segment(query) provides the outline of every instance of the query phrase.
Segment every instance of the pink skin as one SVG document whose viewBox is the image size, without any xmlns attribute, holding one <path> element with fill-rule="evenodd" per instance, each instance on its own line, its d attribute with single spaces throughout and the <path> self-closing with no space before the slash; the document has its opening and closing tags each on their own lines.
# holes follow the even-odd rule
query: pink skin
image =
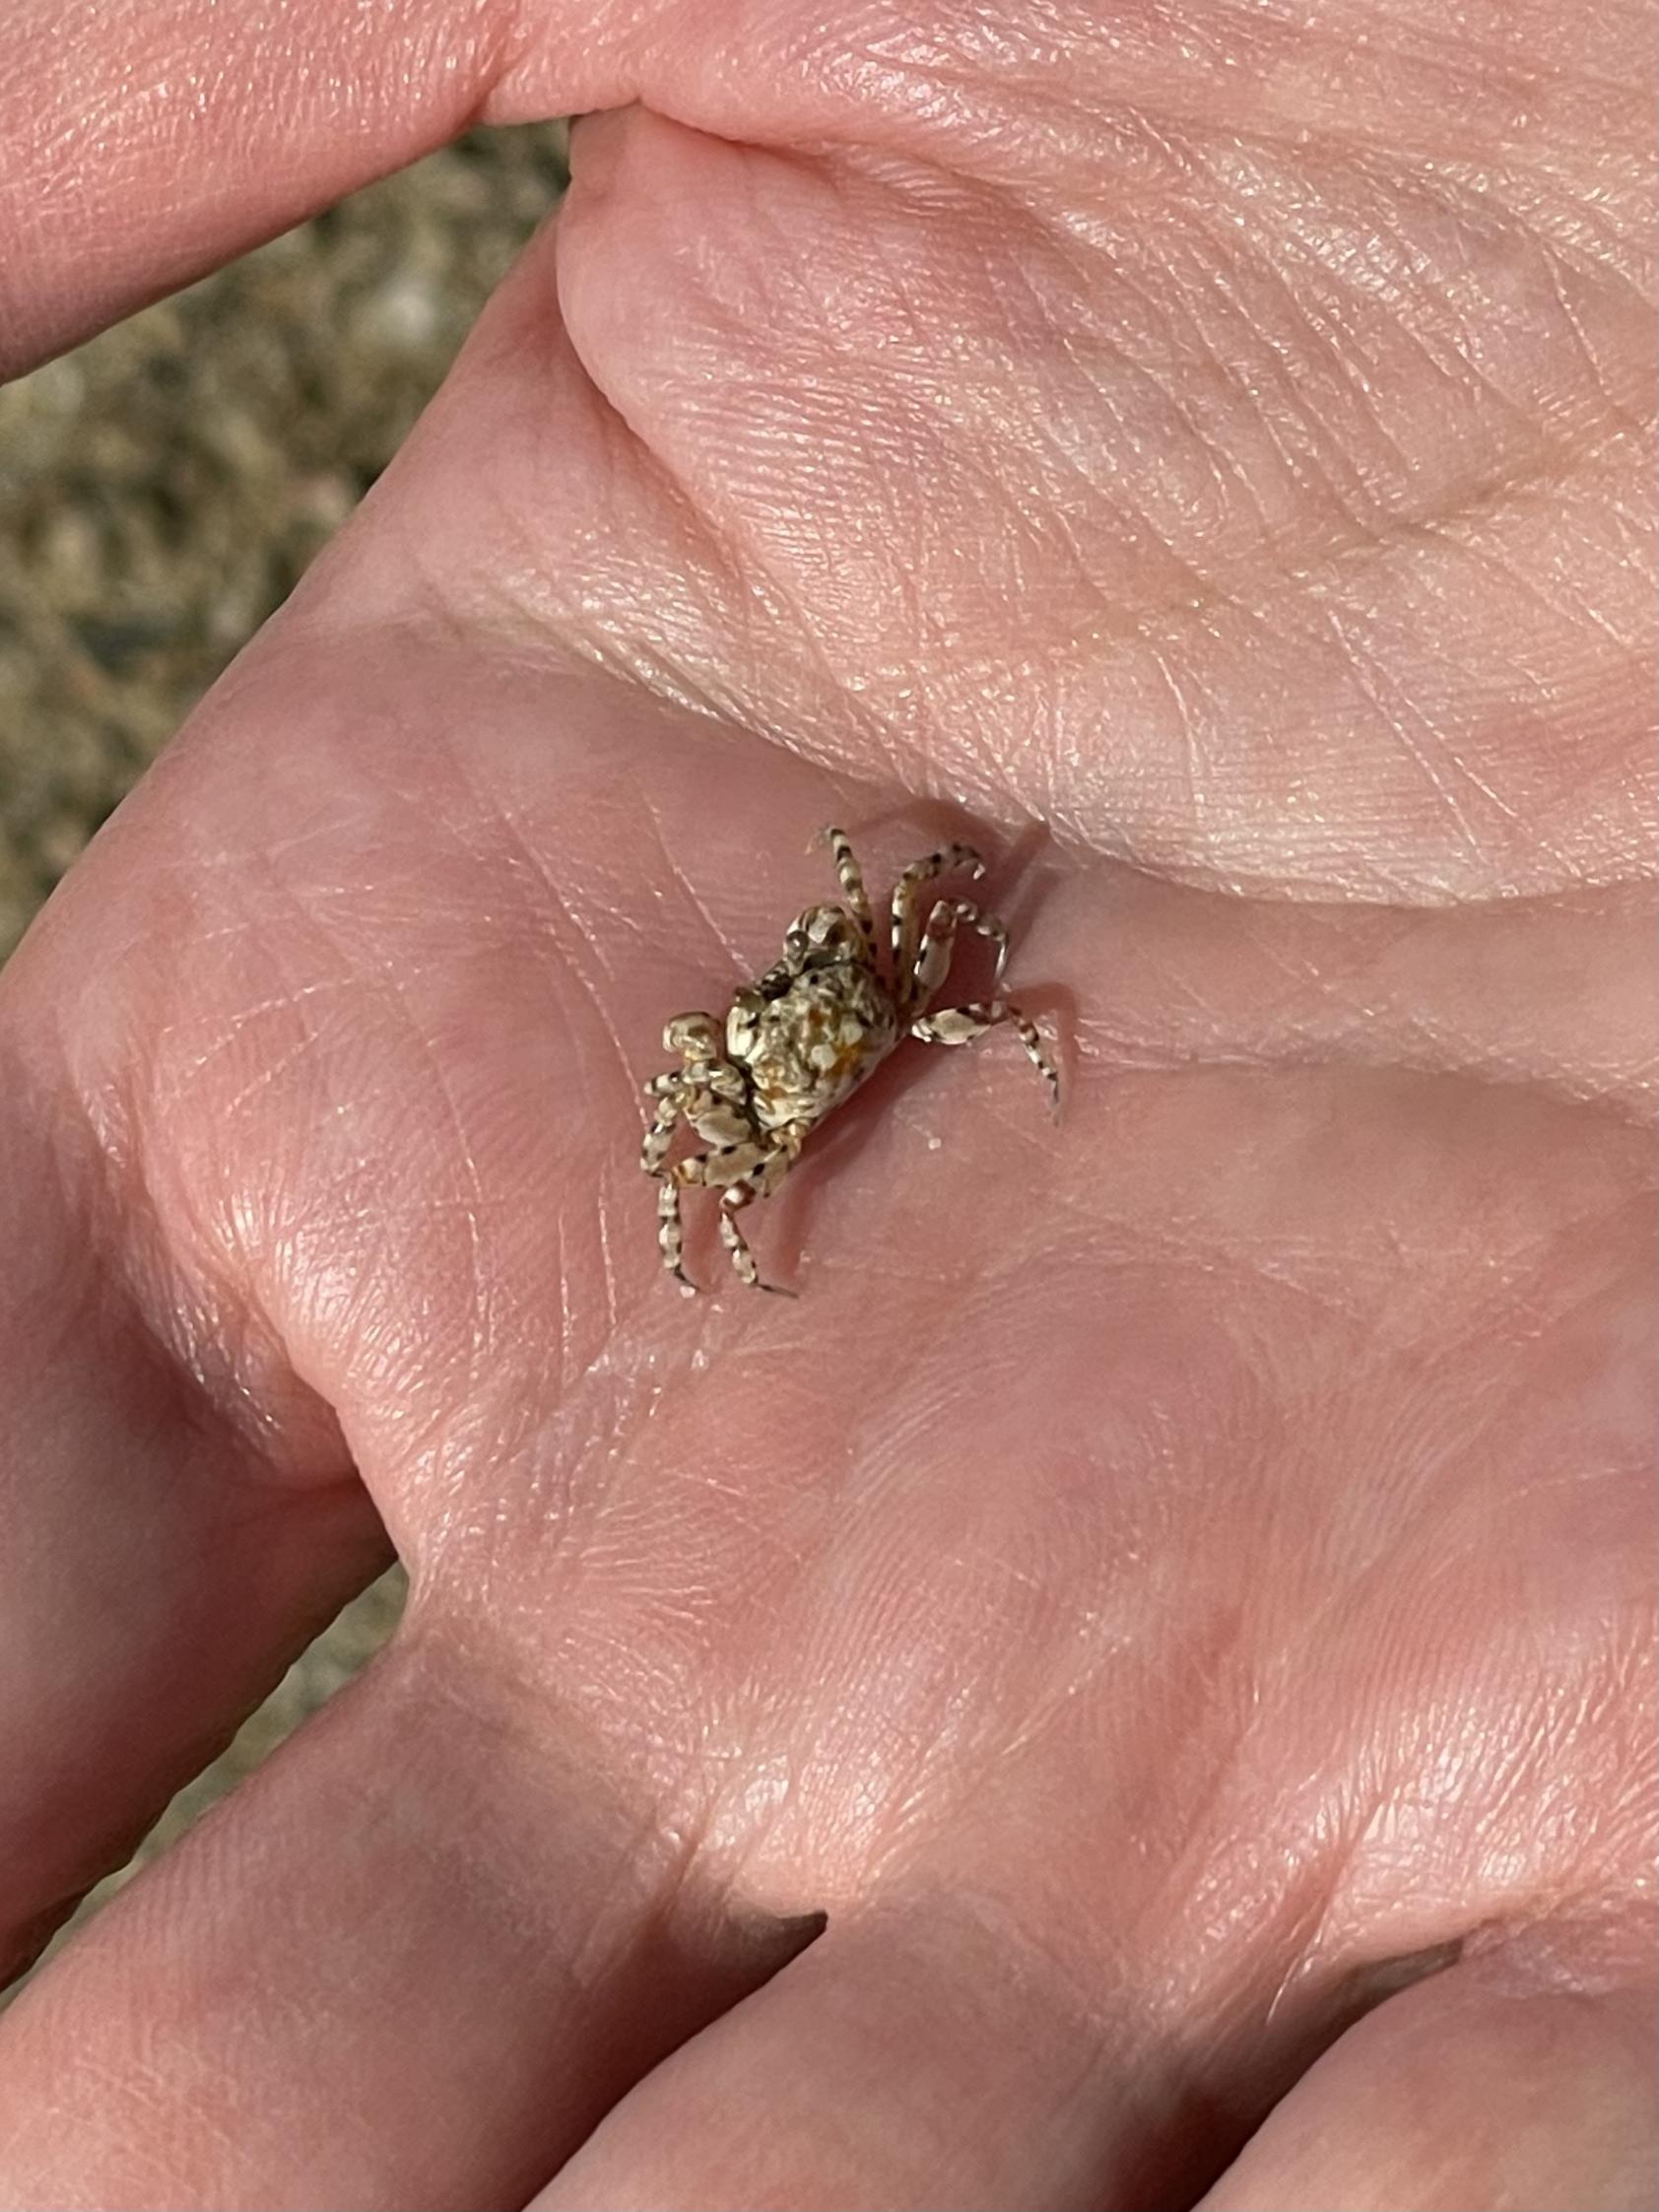
<svg viewBox="0 0 1659 2212">
<path fill-rule="evenodd" d="M 828 2206 L 1618 2207 L 1652 2202 L 1650 1089 L 1648 406 L 1646 15 L 1626 4 L 982 0 L 236 8 L 169 0 L 23 0 L 0 98 L 0 352 L 14 369 L 447 136 L 464 122 L 581 109 L 568 206 L 523 258 L 401 461 L 75 874 L 0 984 L 0 1934 L 19 1957 L 394 1543 L 415 1576 L 410 1621 L 386 1657 L 56 1963 L 0 2022 L 0 2201 L 60 2206 Z M 765 967 L 786 917 L 830 887 L 807 835 L 843 820 L 881 882 L 938 833 L 1000 835 L 1016 994 L 1067 1037 L 1068 1115 L 1055 1131 L 1014 1039 L 895 1060 L 747 1226 L 798 1302 L 673 1296 L 634 1156 L 661 1023 Z"/>
</svg>

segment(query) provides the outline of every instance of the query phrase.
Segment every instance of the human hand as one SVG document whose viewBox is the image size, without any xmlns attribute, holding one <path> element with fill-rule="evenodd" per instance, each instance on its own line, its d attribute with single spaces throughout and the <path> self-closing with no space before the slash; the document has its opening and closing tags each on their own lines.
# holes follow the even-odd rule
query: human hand
<svg viewBox="0 0 1659 2212">
<path fill-rule="evenodd" d="M 1642 18 L 1628 7 L 1051 9 L 795 8 L 350 11 L 298 0 L 243 26 L 202 0 L 63 14 L 30 0 L 0 138 L 0 295 L 13 368 L 460 127 L 581 108 L 571 185 L 396 466 L 63 889 L 0 983 L 1 1866 L 14 1950 L 103 1867 L 393 1540 L 414 1577 L 410 1615 L 384 1658 L 56 1960 L 0 2023 L 0 2196 L 17 2205 L 1047 2206 L 1629 2205 L 1647 2201 L 1651 2130 L 1648 1056 L 1647 584 L 1634 557 L 1649 433 Z M 798 1303 L 750 1298 L 693 1247 L 715 1298 L 683 1303 L 658 1268 L 637 1104 L 667 1015 L 725 997 L 829 880 L 806 836 L 845 819 L 882 879 L 939 829 L 997 830 L 1019 991 L 1067 1040 L 1061 1128 L 1012 1044 L 897 1059 L 829 1128 L 753 1237 Z"/>
</svg>

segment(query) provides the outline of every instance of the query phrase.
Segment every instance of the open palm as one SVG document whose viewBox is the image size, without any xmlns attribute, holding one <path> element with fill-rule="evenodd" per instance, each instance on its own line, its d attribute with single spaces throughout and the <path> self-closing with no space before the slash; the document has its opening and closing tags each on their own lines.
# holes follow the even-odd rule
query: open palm
<svg viewBox="0 0 1659 2212">
<path fill-rule="evenodd" d="M 144 229 L 173 138 L 135 96 L 117 177 L 93 161 L 14 270 L 13 357 L 48 347 L 459 123 L 579 108 L 568 202 L 521 262 L 400 462 L 64 887 L 3 984 L 0 1906 L 19 1959 L 394 1542 L 413 1575 L 410 1616 L 384 1658 L 53 1965 L 0 2030 L 0 2197 L 21 2205 L 563 2206 L 1063 2206 L 1636 2205 L 1646 2187 L 1649 1289 L 1644 502 L 1651 313 L 1642 287 L 1640 9 L 1106 6 L 823 10 L 747 4 L 537 19 L 486 7 L 457 61 L 431 8 L 337 21 L 217 68 L 187 206 Z M 940 835 L 987 843 L 1018 995 L 1061 1045 L 1061 1125 L 1007 1031 L 955 1055 L 906 1045 L 825 1130 L 749 1233 L 791 1303 L 742 1289 L 694 1202 L 688 1265 L 716 1295 L 683 1302 L 661 1272 L 638 1134 L 665 1018 L 726 1001 L 834 878 L 809 837 L 844 821 L 880 887 Z M 65 136 L 47 98 L 4 140 L 19 194 Z M 275 99 L 274 72 L 363 88 L 350 134 L 328 101 Z M 159 83 L 222 13 L 175 0 Z M 128 250 L 62 260 L 77 223 Z"/>
</svg>

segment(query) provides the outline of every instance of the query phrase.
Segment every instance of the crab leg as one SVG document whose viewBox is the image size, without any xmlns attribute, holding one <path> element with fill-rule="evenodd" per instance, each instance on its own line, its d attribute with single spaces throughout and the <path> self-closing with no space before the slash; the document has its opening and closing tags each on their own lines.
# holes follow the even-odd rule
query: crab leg
<svg viewBox="0 0 1659 2212">
<path fill-rule="evenodd" d="M 946 1009 L 912 1020 L 909 1033 L 920 1041 L 954 1046 L 973 1041 L 997 1025 L 1007 1024 L 1015 1029 L 1028 1054 L 1049 1087 L 1051 1108 L 1058 1117 L 1060 1099 L 1059 1077 L 1034 1025 L 1014 1003 L 999 998 Z"/>
<path fill-rule="evenodd" d="M 912 970 L 907 1004 L 924 1010 L 949 972 L 958 926 L 968 926 L 996 947 L 995 980 L 1000 982 L 1009 955 L 1008 929 L 997 915 L 983 911 L 969 902 L 941 900 L 933 905 Z"/>
<path fill-rule="evenodd" d="M 793 1298 L 797 1294 L 762 1280 L 757 1262 L 735 1218 L 738 1211 L 752 1202 L 759 1194 L 753 1183 L 745 1181 L 731 1185 L 721 1194 L 718 1232 L 735 1271 L 745 1285 L 775 1295 Z"/>
<path fill-rule="evenodd" d="M 739 1277 L 746 1285 L 791 1298 L 797 1294 L 762 1281 L 756 1262 L 734 1215 L 759 1197 L 770 1197 L 797 1162 L 806 1131 L 789 1124 L 773 1133 L 771 1148 L 758 1158 L 751 1157 L 740 1179 L 733 1179 L 721 1195 L 719 1229 L 722 1242 Z"/>
<path fill-rule="evenodd" d="M 643 1138 L 640 1155 L 640 1168 L 647 1175 L 660 1175 L 677 1127 L 684 1114 L 684 1077 L 677 1072 L 652 1079 L 645 1089 L 658 1100 L 655 1115 Z"/>
<path fill-rule="evenodd" d="M 874 917 L 861 867 L 845 833 L 836 827 L 825 827 L 814 841 L 827 842 L 830 847 L 843 897 L 860 932 L 870 967 L 874 969 L 876 962 L 876 933 Z"/>
<path fill-rule="evenodd" d="M 697 1287 L 685 1272 L 683 1264 L 684 1231 L 680 1207 L 681 1179 L 671 1172 L 661 1182 L 658 1201 L 658 1240 L 663 1265 L 688 1295 L 697 1295 Z"/>
<path fill-rule="evenodd" d="M 896 881 L 892 900 L 892 946 L 894 966 L 894 987 L 902 1014 L 913 1005 L 912 982 L 922 925 L 918 894 L 924 885 L 942 875 L 964 868 L 974 879 L 985 874 L 985 863 L 977 851 L 967 844 L 954 843 L 937 850 L 907 867 Z"/>
</svg>

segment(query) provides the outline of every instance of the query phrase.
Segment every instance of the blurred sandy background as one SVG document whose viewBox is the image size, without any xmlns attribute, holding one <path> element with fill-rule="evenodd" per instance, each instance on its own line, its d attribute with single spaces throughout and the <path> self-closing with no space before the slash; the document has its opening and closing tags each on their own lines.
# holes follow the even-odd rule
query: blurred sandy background
<svg viewBox="0 0 1659 2212">
<path fill-rule="evenodd" d="M 476 134 L 0 392 L 0 960 L 13 947 L 40 901 L 235 651 L 282 599 L 398 447 L 499 277 L 556 198 L 564 177 L 563 126 Z M 176 1801 L 134 1864 L 171 1838 L 358 1669 L 396 1624 L 403 1588 L 396 1573 L 378 1582 L 316 1642 L 218 1763 Z"/>
</svg>

